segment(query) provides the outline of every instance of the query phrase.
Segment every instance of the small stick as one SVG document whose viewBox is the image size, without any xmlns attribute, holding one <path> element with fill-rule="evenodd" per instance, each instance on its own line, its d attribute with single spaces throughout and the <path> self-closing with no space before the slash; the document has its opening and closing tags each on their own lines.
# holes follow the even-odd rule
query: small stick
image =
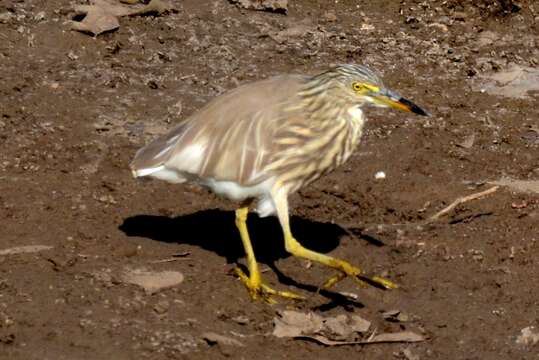
<svg viewBox="0 0 539 360">
<path fill-rule="evenodd" d="M 148 263 L 156 264 L 161 263 L 165 263 L 177 261 L 182 260 L 187 260 L 186 258 L 176 257 L 170 257 L 172 258 L 168 258 L 156 260 L 151 261 Z"/>
<path fill-rule="evenodd" d="M 173 254 L 171 257 L 163 259 L 158 260 L 150 261 L 150 263 L 163 263 L 176 261 L 185 259 L 186 257 L 190 255 L 190 252 L 183 252 L 181 253 Z"/>
<path fill-rule="evenodd" d="M 495 186 L 491 188 L 480 192 L 465 196 L 457 198 L 454 202 L 429 218 L 428 222 L 434 221 L 438 219 L 453 209 L 457 206 L 463 203 L 483 197 L 492 193 L 498 190 L 499 186 Z"/>
</svg>

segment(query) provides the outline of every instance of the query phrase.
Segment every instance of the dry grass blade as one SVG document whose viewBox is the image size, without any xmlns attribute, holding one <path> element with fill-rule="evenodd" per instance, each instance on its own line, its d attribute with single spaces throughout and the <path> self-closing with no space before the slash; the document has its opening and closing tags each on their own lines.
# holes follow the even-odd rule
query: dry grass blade
<svg viewBox="0 0 539 360">
<path fill-rule="evenodd" d="M 403 332 L 391 333 L 384 333 L 373 336 L 366 340 L 350 341 L 338 341 L 329 339 L 324 336 L 319 335 L 305 336 L 297 337 L 302 338 L 311 339 L 328 346 L 356 345 L 363 345 L 379 343 L 402 342 L 418 342 L 425 341 L 425 337 L 419 334 L 409 331 L 401 331 Z"/>
<path fill-rule="evenodd" d="M 495 186 L 491 188 L 477 193 L 476 193 L 458 198 L 448 206 L 443 209 L 429 218 L 428 221 L 429 222 L 435 221 L 452 210 L 457 206 L 463 203 L 478 199 L 495 192 L 499 189 L 499 186 Z"/>
<path fill-rule="evenodd" d="M 26 253 L 33 253 L 51 249 L 53 248 L 52 246 L 38 245 L 30 245 L 26 246 L 22 246 L 10 248 L 8 249 L 0 250 L 0 256 L 5 255 L 12 255 Z"/>
</svg>

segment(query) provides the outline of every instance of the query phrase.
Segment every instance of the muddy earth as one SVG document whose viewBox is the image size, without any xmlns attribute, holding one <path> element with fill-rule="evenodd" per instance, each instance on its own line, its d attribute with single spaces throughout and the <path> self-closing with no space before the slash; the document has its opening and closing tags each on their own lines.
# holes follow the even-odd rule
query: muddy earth
<svg viewBox="0 0 539 360">
<path fill-rule="evenodd" d="M 0 8 L 0 358 L 8 359 L 284 359 L 539 359 L 539 137 L 538 76 L 539 5 L 537 1 L 482 0 L 478 1 L 324 1 L 289 0 L 286 13 L 248 10 L 224 0 L 171 2 L 177 11 L 156 15 L 121 17 L 119 29 L 94 36 L 70 30 L 78 1 L 2 0 Z M 361 288 L 348 278 L 327 292 L 316 289 L 334 271 L 287 255 L 277 219 L 250 217 L 249 224 L 263 275 L 270 285 L 307 296 L 306 302 L 284 302 L 274 305 L 251 301 L 244 286 L 230 273 L 236 263 L 245 264 L 244 253 L 233 221 L 235 205 L 195 186 L 132 179 L 128 166 L 136 150 L 204 105 L 209 99 L 239 84 L 282 73 L 315 73 L 335 63 L 361 63 L 378 70 L 387 85 L 433 113 L 427 118 L 381 109 L 367 109 L 369 122 L 360 147 L 345 165 L 291 197 L 292 229 L 301 243 L 315 250 L 347 259 L 372 273 L 380 274 L 401 285 L 397 290 L 387 291 L 372 287 Z M 312 340 L 274 337 L 274 319 L 288 309 L 329 317 L 358 315 L 372 323 L 368 333 L 354 335 L 362 340 L 379 333 L 409 331 L 421 335 L 424 341 L 330 346 Z M 459 199 L 497 187 L 489 193 L 465 200 L 433 220 L 429 218 Z"/>
</svg>

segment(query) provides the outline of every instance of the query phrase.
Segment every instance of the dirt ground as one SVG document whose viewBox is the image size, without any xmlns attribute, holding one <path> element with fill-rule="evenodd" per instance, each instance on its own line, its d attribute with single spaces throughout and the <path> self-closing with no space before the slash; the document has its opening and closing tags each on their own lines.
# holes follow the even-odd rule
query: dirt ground
<svg viewBox="0 0 539 360">
<path fill-rule="evenodd" d="M 539 335 L 522 340 L 522 329 L 539 333 L 539 195 L 503 186 L 490 195 L 461 204 L 436 221 L 425 224 L 425 220 L 460 197 L 492 188 L 490 182 L 502 179 L 539 180 L 539 111 L 537 90 L 520 97 L 496 95 L 482 88 L 483 80 L 512 67 L 538 69 L 539 9 L 538 1 L 402 1 L 290 0 L 287 14 L 245 10 L 224 0 L 173 2 L 178 12 L 156 16 L 121 18 L 119 30 L 94 37 L 70 30 L 74 2 L 55 0 L 0 0 L 0 252 L 0 340 L 0 359 L 200 359 L 229 357 L 235 359 L 339 359 L 539 359 Z M 429 119 L 386 110 L 366 110 L 370 120 L 359 149 L 345 165 L 292 197 L 292 228 L 300 242 L 313 249 L 341 257 L 399 283 L 399 290 L 359 289 L 352 280 L 341 281 L 332 291 L 316 293 L 317 286 L 333 271 L 286 255 L 277 220 L 251 217 L 249 223 L 264 277 L 275 288 L 292 290 L 309 298 L 298 304 L 283 302 L 274 306 L 250 300 L 244 287 L 230 272 L 236 262 L 244 263 L 243 250 L 233 222 L 233 204 L 192 186 L 133 180 L 127 166 L 137 149 L 221 93 L 242 83 L 281 73 L 314 73 L 334 63 L 361 63 L 380 71 L 387 85 L 433 113 Z M 370 321 L 378 333 L 411 330 L 424 336 L 426 341 L 328 347 L 312 341 L 272 336 L 274 316 L 285 308 L 331 316 L 354 313 Z M 184 282 L 153 294 L 126 282 L 123 274 L 134 269 L 182 272 Z M 26 245 L 49 246 L 41 251 L 15 254 L 3 251 Z M 228 345 L 203 339 L 208 331 L 239 341 Z M 388 321 L 382 314 L 393 309 L 407 315 L 399 321 Z M 374 179 L 377 171 L 385 171 L 386 179 Z"/>
</svg>

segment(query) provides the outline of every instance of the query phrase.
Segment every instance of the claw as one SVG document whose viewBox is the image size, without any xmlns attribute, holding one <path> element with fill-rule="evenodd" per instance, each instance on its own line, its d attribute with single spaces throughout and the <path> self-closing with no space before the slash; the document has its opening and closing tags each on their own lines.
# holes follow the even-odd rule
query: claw
<svg viewBox="0 0 539 360">
<path fill-rule="evenodd" d="M 373 277 L 368 277 L 367 279 L 376 284 L 386 289 L 397 289 L 399 286 L 391 281 L 377 276 L 371 276 Z"/>
<path fill-rule="evenodd" d="M 261 281 L 259 276 L 250 277 L 245 274 L 238 266 L 234 270 L 235 275 L 237 275 L 242 283 L 245 285 L 253 301 L 262 300 L 270 304 L 275 304 L 279 302 L 274 298 L 277 296 L 287 299 L 295 300 L 296 301 L 305 300 L 306 298 L 300 295 L 287 291 L 279 291 L 272 288 L 266 284 Z"/>
<path fill-rule="evenodd" d="M 362 287 L 363 288 L 367 287 L 368 284 L 364 281 L 360 279 L 357 275 L 349 275 L 344 272 L 340 272 L 335 275 L 327 279 L 324 283 L 321 288 L 326 289 L 328 289 L 332 287 L 337 283 L 345 279 L 346 277 L 351 276 L 357 282 L 358 286 Z"/>
</svg>

